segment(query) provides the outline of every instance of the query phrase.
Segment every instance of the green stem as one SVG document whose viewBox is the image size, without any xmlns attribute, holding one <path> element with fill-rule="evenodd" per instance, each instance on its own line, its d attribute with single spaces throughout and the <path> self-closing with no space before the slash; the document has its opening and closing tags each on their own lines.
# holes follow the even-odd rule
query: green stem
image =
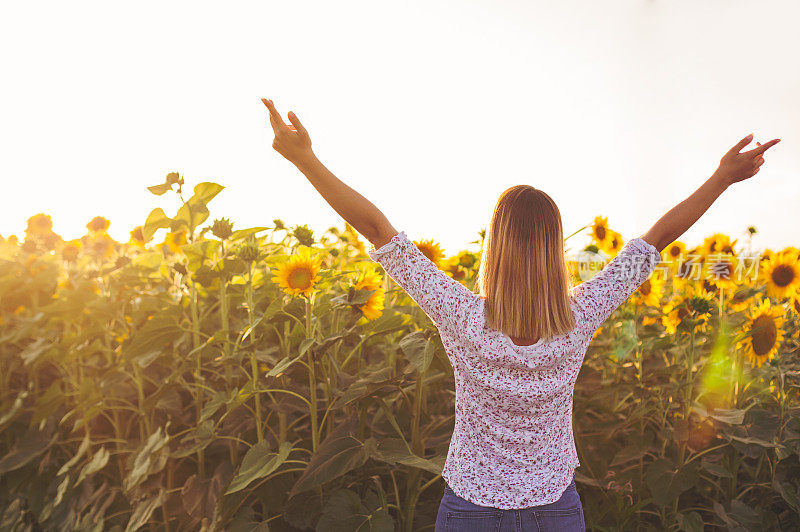
<svg viewBox="0 0 800 532">
<path fill-rule="evenodd" d="M 221 254 L 223 265 L 223 271 L 220 280 L 219 296 L 220 300 L 220 308 L 221 324 L 224 335 L 223 353 L 227 359 L 230 354 L 229 329 L 229 312 L 227 296 L 227 280 L 224 274 L 224 263 L 226 255 L 225 248 L 225 241 L 221 241 Z M 231 373 L 230 364 L 226 364 L 226 379 L 230 381 Z"/>
<path fill-rule="evenodd" d="M 198 295 L 195 282 L 189 277 L 190 290 L 190 302 L 192 325 L 192 331 L 193 349 L 196 353 L 195 379 L 199 384 L 202 380 L 202 350 L 198 349 L 200 344 L 199 323 L 199 318 L 197 300 Z M 198 386 L 195 390 L 195 400 L 196 412 L 198 423 L 201 417 L 202 407 L 202 389 Z M 198 469 L 198 475 L 201 479 L 205 478 L 204 450 L 201 449 L 197 451 Z"/>
<path fill-rule="evenodd" d="M 258 365 L 255 353 L 255 333 L 252 329 L 254 322 L 254 318 L 253 307 L 254 303 L 252 278 L 253 276 L 253 264 L 251 261 L 248 266 L 248 279 L 246 289 L 246 293 L 248 312 L 248 321 L 251 332 L 250 337 L 250 343 L 252 347 L 250 350 L 251 374 L 251 378 L 254 400 L 255 420 L 257 436 L 257 442 L 263 441 L 263 431 L 261 410 L 260 397 L 258 389 L 258 373 L 259 375 Z"/>
<path fill-rule="evenodd" d="M 685 429 L 689 430 L 689 421 L 692 403 L 693 383 L 693 371 L 695 351 L 695 335 L 694 324 L 691 324 L 690 337 L 690 344 L 687 359 L 686 389 L 684 399 L 685 406 L 684 419 L 687 425 Z M 684 463 L 688 441 L 686 441 L 680 446 L 679 457 L 680 464 Z M 675 509 L 677 512 L 677 505 Z"/>
<path fill-rule="evenodd" d="M 137 388 L 138 402 L 138 407 L 140 419 L 143 424 L 139 430 L 143 432 L 141 435 L 143 440 L 152 433 L 148 417 L 144 410 L 144 404 L 145 400 L 140 368 L 136 362 L 132 362 Z"/>
<path fill-rule="evenodd" d="M 412 528 L 415 511 L 420 492 L 419 485 L 421 478 L 421 470 L 415 469 L 409 476 L 405 496 L 405 505 L 403 513 L 403 528 L 404 532 L 412 532 Z M 412 422 L 411 446 L 414 453 L 420 456 L 424 457 L 424 445 L 419 428 L 419 421 L 421 416 L 422 404 L 422 398 L 424 390 L 424 372 L 419 372 L 415 388 L 414 408 Z"/>
<path fill-rule="evenodd" d="M 310 410 L 311 429 L 312 441 L 312 450 L 315 454 L 318 447 L 318 441 L 319 437 L 318 432 L 317 407 L 317 394 L 315 369 L 314 350 L 312 345 L 307 351 L 309 376 Z M 312 313 L 313 309 L 313 294 L 306 297 L 306 338 L 314 338 Z"/>
<path fill-rule="evenodd" d="M 690 335 L 690 346 L 687 367 L 687 384 L 686 407 L 686 420 L 688 421 L 691 409 L 693 388 L 693 370 L 695 354 L 695 332 L 693 326 Z"/>
</svg>

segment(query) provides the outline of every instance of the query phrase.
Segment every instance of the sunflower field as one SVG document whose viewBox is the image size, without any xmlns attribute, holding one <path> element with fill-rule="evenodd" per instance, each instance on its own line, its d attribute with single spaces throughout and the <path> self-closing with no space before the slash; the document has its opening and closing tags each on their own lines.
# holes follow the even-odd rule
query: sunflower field
<svg viewBox="0 0 800 532">
<path fill-rule="evenodd" d="M 43 213 L 30 217 L 24 239 L 0 238 L 0 530 L 224 530 L 431 531 L 443 489 L 442 470 L 454 421 L 454 377 L 435 327 L 414 302 L 366 254 L 365 244 L 348 224 L 317 237 L 304 225 L 288 227 L 278 218 L 266 227 L 237 228 L 226 218 L 210 221 L 208 204 L 224 187 L 202 181 L 185 200 L 183 177 L 174 172 L 149 190 L 156 195 L 175 194 L 175 215 L 155 208 L 125 243 L 108 236 L 109 220 L 98 216 L 87 223 L 87 235 L 67 242 L 52 231 L 52 219 Z M 656 272 L 597 330 L 575 387 L 574 430 L 581 466 L 575 473 L 589 530 L 797 530 L 800 526 L 800 262 L 797 249 L 751 250 L 752 227 L 740 240 L 716 233 L 697 245 L 677 241 L 666 248 Z M 576 284 L 586 277 L 582 255 L 606 262 L 620 250 L 625 239 L 599 217 L 576 233 L 592 243 L 570 251 Z M 472 289 L 480 259 L 483 230 L 471 248 L 448 256 L 433 239 L 415 244 L 445 272 Z"/>
</svg>

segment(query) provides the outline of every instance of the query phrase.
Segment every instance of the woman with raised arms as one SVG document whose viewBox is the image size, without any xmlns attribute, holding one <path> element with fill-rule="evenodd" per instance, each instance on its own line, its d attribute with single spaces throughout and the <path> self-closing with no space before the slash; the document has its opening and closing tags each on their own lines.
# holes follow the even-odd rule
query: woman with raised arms
<svg viewBox="0 0 800 532">
<path fill-rule="evenodd" d="M 652 273 L 664 248 L 688 230 L 729 186 L 754 176 L 764 162 L 763 154 L 780 140 L 775 139 L 743 152 L 754 136 L 748 135 L 724 154 L 716 171 L 693 193 L 661 217 L 647 232 L 627 242 L 615 258 L 591 279 L 571 287 L 566 261 L 561 219 L 558 207 L 546 192 L 528 185 L 516 185 L 502 192 L 497 202 L 484 240 L 475 293 L 437 268 L 414 244 L 404 231 L 398 231 L 378 208 L 331 173 L 314 155 L 309 134 L 292 111 L 288 113 L 290 124 L 285 123 L 271 100 L 263 99 L 275 137 L 272 147 L 297 167 L 338 214 L 374 245 L 367 253 L 417 303 L 437 327 L 455 376 L 455 424 L 442 476 L 445 483 L 435 527 L 437 531 L 585 530 L 584 517 L 573 474 L 579 464 L 572 431 L 573 387 L 594 332 Z"/>
</svg>

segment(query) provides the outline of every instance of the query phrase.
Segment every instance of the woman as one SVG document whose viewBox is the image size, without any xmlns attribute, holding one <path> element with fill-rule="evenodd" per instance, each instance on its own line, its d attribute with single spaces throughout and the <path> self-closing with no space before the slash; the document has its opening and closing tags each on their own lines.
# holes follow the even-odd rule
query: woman
<svg viewBox="0 0 800 532">
<path fill-rule="evenodd" d="M 572 474 L 579 464 L 572 432 L 572 402 L 574 385 L 588 345 L 596 329 L 650 275 L 660 258 L 660 251 L 685 232 L 729 185 L 756 175 L 764 161 L 763 155 L 779 138 L 740 153 L 753 140 L 750 134 L 723 155 L 718 169 L 695 192 L 664 215 L 645 234 L 628 242 L 605 268 L 589 280 L 571 288 L 564 251 L 560 212 L 550 196 L 528 185 L 512 186 L 499 197 L 485 239 L 477 281 L 478 295 L 437 268 L 402 231 L 398 232 L 376 207 L 333 175 L 313 154 L 309 134 L 292 111 L 288 115 L 291 125 L 286 125 L 271 100 L 264 100 L 275 135 L 273 147 L 298 168 L 331 206 L 374 246 L 368 253 L 412 297 L 436 325 L 456 377 L 455 426 L 442 476 L 446 482 L 436 521 L 436 530 L 584 530 L 583 511 Z"/>
</svg>

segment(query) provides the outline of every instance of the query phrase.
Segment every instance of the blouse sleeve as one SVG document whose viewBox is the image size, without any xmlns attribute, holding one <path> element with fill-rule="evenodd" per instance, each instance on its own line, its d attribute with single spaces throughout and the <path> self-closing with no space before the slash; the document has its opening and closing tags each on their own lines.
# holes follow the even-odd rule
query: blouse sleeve
<svg viewBox="0 0 800 532">
<path fill-rule="evenodd" d="M 373 245 L 367 252 L 371 259 L 381 264 L 385 271 L 419 306 L 434 323 L 441 333 L 456 336 L 463 332 L 469 312 L 480 296 L 472 292 L 466 287 L 437 268 L 435 264 L 425 256 L 407 236 L 404 231 L 400 231 L 388 242 L 376 250 Z"/>
<path fill-rule="evenodd" d="M 575 287 L 573 292 L 583 311 L 581 326 L 587 327 L 592 332 L 598 328 L 651 274 L 660 260 L 660 253 L 653 245 L 640 238 L 635 238 L 626 243 L 617 255 L 599 272 L 593 277 Z"/>
</svg>

